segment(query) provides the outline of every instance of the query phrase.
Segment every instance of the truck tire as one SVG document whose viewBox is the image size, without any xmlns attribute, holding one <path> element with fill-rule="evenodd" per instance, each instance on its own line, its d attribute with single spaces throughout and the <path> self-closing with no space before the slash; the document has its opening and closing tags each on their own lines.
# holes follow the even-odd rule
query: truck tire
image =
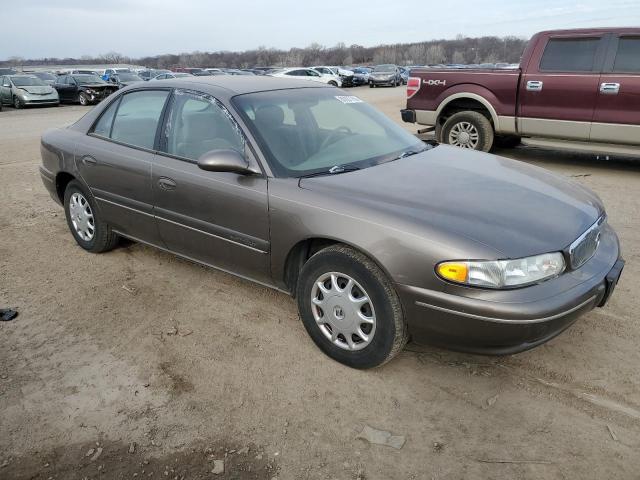
<svg viewBox="0 0 640 480">
<path fill-rule="evenodd" d="M 448 118 L 442 127 L 441 132 L 441 142 L 464 148 L 487 152 L 491 149 L 494 141 L 494 133 L 493 128 L 489 120 L 481 113 L 474 111 L 463 111 L 454 114 Z"/>
</svg>

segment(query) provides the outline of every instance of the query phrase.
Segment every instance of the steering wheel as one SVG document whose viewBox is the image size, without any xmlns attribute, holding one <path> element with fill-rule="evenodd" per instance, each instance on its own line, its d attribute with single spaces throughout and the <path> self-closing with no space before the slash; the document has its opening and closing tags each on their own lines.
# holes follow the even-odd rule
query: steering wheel
<svg viewBox="0 0 640 480">
<path fill-rule="evenodd" d="M 326 146 L 332 142 L 338 135 L 343 133 L 350 134 L 354 133 L 349 127 L 345 126 L 340 126 L 332 130 L 329 134 L 324 140 L 321 144 L 319 150 L 322 150 Z"/>
</svg>

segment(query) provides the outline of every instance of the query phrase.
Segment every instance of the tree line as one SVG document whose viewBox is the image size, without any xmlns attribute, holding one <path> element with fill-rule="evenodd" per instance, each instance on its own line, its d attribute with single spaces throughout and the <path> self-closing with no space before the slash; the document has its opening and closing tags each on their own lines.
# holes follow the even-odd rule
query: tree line
<svg viewBox="0 0 640 480">
<path fill-rule="evenodd" d="M 196 67 L 248 68 L 256 66 L 277 66 L 282 67 L 295 66 L 330 65 L 366 65 L 388 63 L 403 65 L 504 63 L 518 63 L 527 43 L 528 39 L 512 36 L 503 37 L 489 36 L 472 38 L 459 35 L 454 39 L 407 43 L 386 44 L 369 47 L 354 44 L 349 46 L 342 43 L 329 47 L 314 43 L 304 48 L 293 48 L 285 50 L 261 46 L 255 49 L 238 52 L 230 51 L 196 52 L 176 54 L 167 54 L 135 58 L 112 52 L 96 56 L 83 56 L 79 58 L 50 58 L 26 59 L 15 57 L 0 62 L 2 66 L 116 64 L 128 64 L 143 65 L 151 68 Z"/>
</svg>

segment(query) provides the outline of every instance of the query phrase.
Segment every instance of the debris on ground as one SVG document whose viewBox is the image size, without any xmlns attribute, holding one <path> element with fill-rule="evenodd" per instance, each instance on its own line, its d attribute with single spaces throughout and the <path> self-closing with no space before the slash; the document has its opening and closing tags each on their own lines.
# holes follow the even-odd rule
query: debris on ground
<svg viewBox="0 0 640 480">
<path fill-rule="evenodd" d="M 14 309 L 8 308 L 4 309 L 0 309 L 0 321 L 10 321 L 14 319 L 18 316 L 18 312 Z"/>
<path fill-rule="evenodd" d="M 592 175 L 593 174 L 587 173 L 585 174 L 573 174 L 569 176 L 573 178 L 588 177 Z"/>
<path fill-rule="evenodd" d="M 134 442 L 129 445 L 128 453 L 129 452 L 130 454 L 134 454 L 136 450 L 136 443 Z"/>
<path fill-rule="evenodd" d="M 433 449 L 434 453 L 440 453 L 442 452 L 444 448 L 444 444 L 440 442 L 434 442 L 433 445 Z"/>
<path fill-rule="evenodd" d="M 476 459 L 476 461 L 483 463 L 507 464 L 552 464 L 553 462 L 545 460 L 518 460 L 488 459 Z"/>
<path fill-rule="evenodd" d="M 123 289 L 132 295 L 136 295 L 137 294 L 137 290 L 135 287 L 129 286 L 125 284 L 126 285 L 122 285 L 122 289 Z"/>
<path fill-rule="evenodd" d="M 618 438 L 614 431 L 610 425 L 607 425 L 607 428 L 609 433 L 611 437 L 614 441 L 618 441 Z"/>
<path fill-rule="evenodd" d="M 178 328 L 174 326 L 167 330 L 166 333 L 168 336 L 177 335 L 178 333 Z"/>
<path fill-rule="evenodd" d="M 401 435 L 392 435 L 391 432 L 376 429 L 365 425 L 361 433 L 356 436 L 356 439 L 362 439 L 368 441 L 369 443 L 387 446 L 397 449 L 401 449 L 406 442 L 405 436 Z"/>
<path fill-rule="evenodd" d="M 94 454 L 93 455 L 90 459 L 91 462 L 93 462 L 97 460 L 100 456 L 102 454 L 103 448 L 101 447 L 97 447 Z"/>
<path fill-rule="evenodd" d="M 218 475 L 223 474 L 225 470 L 224 465 L 224 460 L 221 460 L 217 459 L 213 461 L 214 463 L 214 467 L 211 471 L 212 474 Z"/>
<path fill-rule="evenodd" d="M 486 406 L 489 407 L 496 403 L 497 400 L 499 396 L 499 394 L 497 394 L 493 396 L 486 399 Z"/>
</svg>

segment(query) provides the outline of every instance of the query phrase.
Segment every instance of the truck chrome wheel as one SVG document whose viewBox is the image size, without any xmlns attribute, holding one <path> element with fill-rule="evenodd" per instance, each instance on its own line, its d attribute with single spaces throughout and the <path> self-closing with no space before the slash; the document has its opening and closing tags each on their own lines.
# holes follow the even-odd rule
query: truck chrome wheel
<svg viewBox="0 0 640 480">
<path fill-rule="evenodd" d="M 375 335 L 376 317 L 372 302 L 366 292 L 361 285 L 348 275 L 337 272 L 328 272 L 317 278 L 311 292 L 311 309 L 316 322 L 323 335 L 335 345 L 343 349 L 353 351 L 360 350 L 369 345 Z"/>
<path fill-rule="evenodd" d="M 84 196 L 77 192 L 71 196 L 69 204 L 69 212 L 72 224 L 78 236 L 85 241 L 89 241 L 93 238 L 95 231 L 94 217 L 90 205 Z"/>
<path fill-rule="evenodd" d="M 448 143 L 454 146 L 471 149 L 477 149 L 479 138 L 479 133 L 476 127 L 469 122 L 463 122 L 465 121 L 454 124 L 450 129 Z"/>
</svg>

